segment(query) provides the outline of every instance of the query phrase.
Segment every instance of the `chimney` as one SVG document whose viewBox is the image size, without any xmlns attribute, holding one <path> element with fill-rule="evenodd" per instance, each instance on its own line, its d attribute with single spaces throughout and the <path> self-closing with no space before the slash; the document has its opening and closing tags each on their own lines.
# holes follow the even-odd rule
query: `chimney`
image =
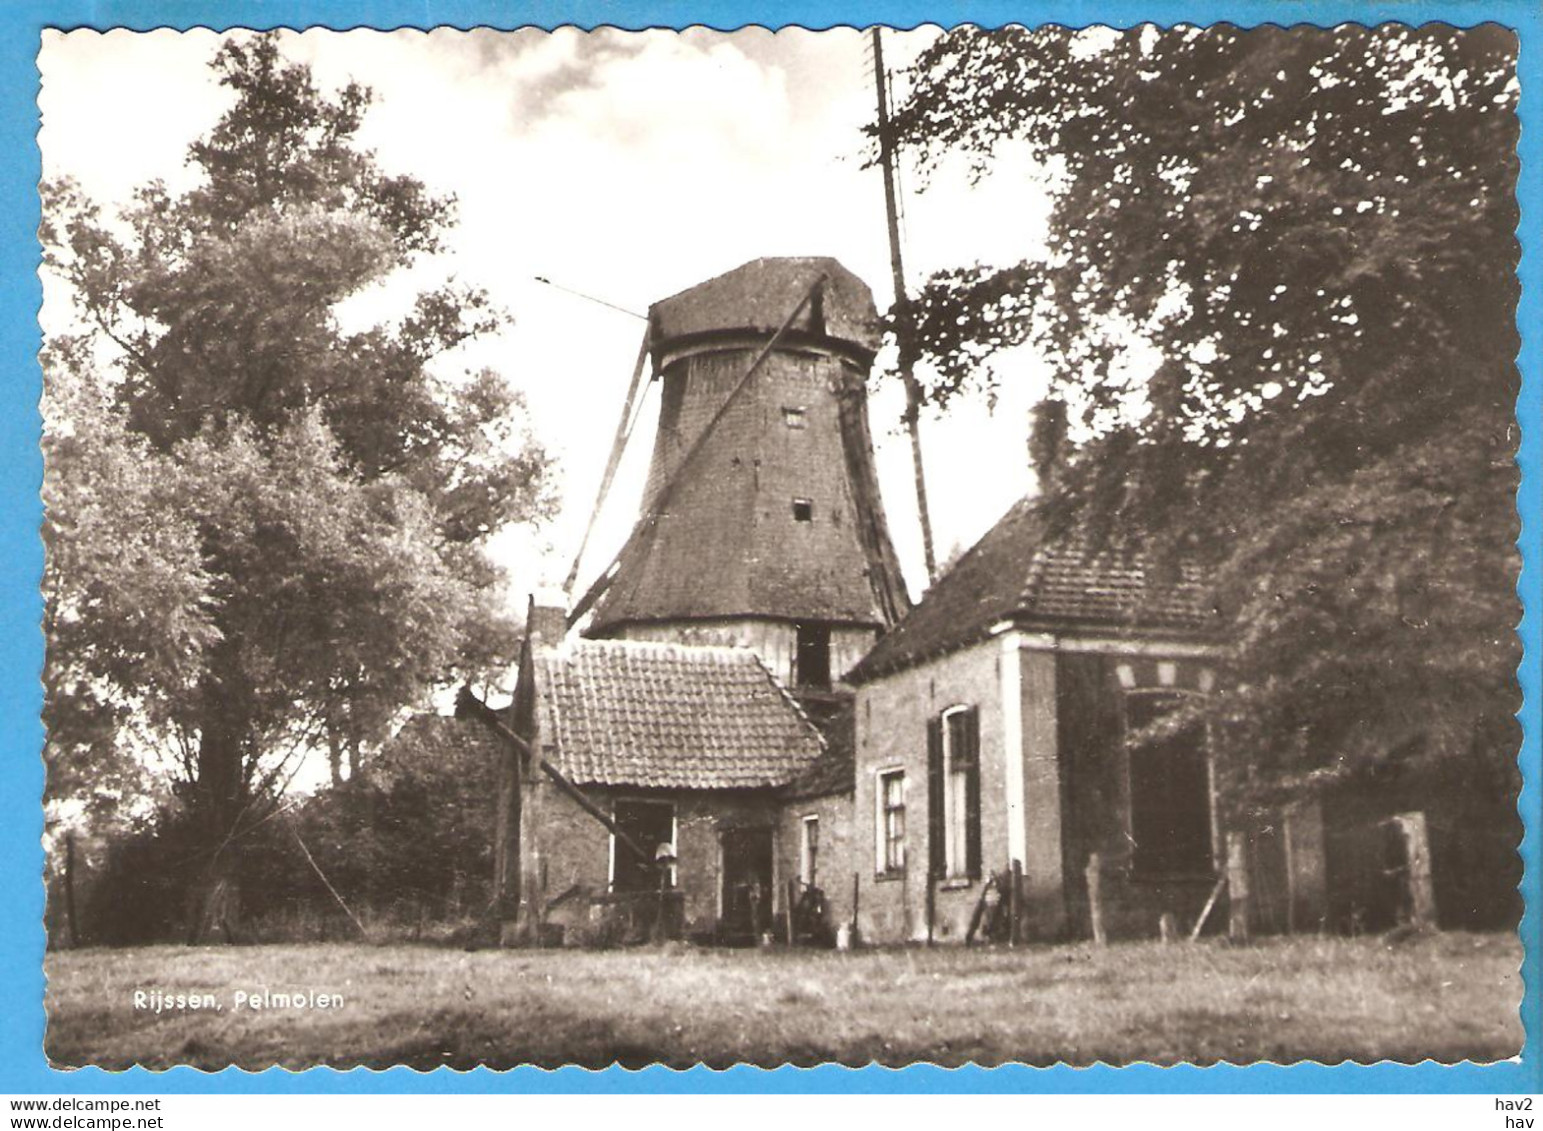
<svg viewBox="0 0 1543 1131">
<path fill-rule="evenodd" d="M 567 631 L 567 614 L 565 598 L 551 593 L 537 593 L 530 596 L 527 614 L 527 631 L 537 648 L 555 648 L 563 642 Z"/>
</svg>

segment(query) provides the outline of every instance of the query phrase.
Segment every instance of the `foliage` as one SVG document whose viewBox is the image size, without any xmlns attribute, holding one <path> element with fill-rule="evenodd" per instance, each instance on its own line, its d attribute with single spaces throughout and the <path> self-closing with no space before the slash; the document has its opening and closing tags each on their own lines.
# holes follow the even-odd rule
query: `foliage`
<svg viewBox="0 0 1543 1131">
<path fill-rule="evenodd" d="M 986 359 L 1003 347 L 1031 342 L 1058 367 L 1049 402 L 1039 410 L 1032 447 L 1052 528 L 1082 522 L 1102 537 L 1143 541 L 1160 569 L 1193 558 L 1213 569 L 1220 603 L 1236 617 L 1235 684 L 1206 707 L 1256 772 L 1255 787 L 1296 792 L 1385 764 L 1473 757 L 1476 788 L 1514 794 L 1516 622 L 1513 404 L 1516 393 L 1516 39 L 1499 27 L 1313 28 L 961 29 L 942 35 L 920 60 L 894 128 L 927 169 L 962 151 L 984 175 L 995 151 L 1025 145 L 1039 160 L 1054 200 L 1044 255 L 1002 270 L 965 266 L 934 276 L 905 310 L 900 328 L 931 368 L 930 396 L 942 405 L 973 383 L 999 380 Z"/>
<path fill-rule="evenodd" d="M 55 345 L 51 375 L 67 374 L 71 397 L 53 402 L 46 443 L 49 567 L 51 746 L 90 751 L 131 717 L 177 764 L 211 876 L 230 886 L 230 841 L 269 812 L 304 755 L 323 739 L 355 749 L 380 739 L 396 714 L 433 684 L 497 659 L 496 570 L 480 551 L 484 538 L 508 522 L 542 518 L 550 509 L 543 452 L 520 424 L 521 401 L 495 373 L 449 375 L 441 358 L 500 321 L 483 293 L 451 282 L 424 292 L 397 322 L 350 330 L 339 308 L 382 294 L 381 284 L 436 250 L 454 209 L 413 179 L 388 175 L 354 141 L 371 95 L 355 85 L 329 96 L 316 88 L 306 67 L 285 62 L 272 35 L 226 41 L 212 66 L 235 100 L 211 132 L 188 150 L 196 184 L 178 195 L 151 183 L 119 214 L 106 214 L 68 181 L 45 187 L 45 271 L 68 287 L 81 332 Z"/>
<path fill-rule="evenodd" d="M 354 916 L 367 927 L 371 941 L 433 934 L 442 938 L 481 919 L 491 897 L 494 810 L 488 800 L 496 791 L 497 753 L 473 724 L 422 714 L 380 747 L 365 774 L 285 803 L 283 808 L 250 825 L 235 841 L 247 937 L 288 941 L 358 940 Z M 92 852 L 78 885 L 81 939 L 88 944 L 117 946 L 180 941 L 184 934 L 187 893 L 203 864 L 198 825 L 185 810 L 170 806 Z"/>
</svg>

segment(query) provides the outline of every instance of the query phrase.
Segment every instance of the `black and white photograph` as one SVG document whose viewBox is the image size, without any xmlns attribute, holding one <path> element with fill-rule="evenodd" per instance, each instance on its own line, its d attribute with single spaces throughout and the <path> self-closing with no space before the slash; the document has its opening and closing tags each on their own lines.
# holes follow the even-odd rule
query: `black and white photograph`
<svg viewBox="0 0 1543 1131">
<path fill-rule="evenodd" d="M 1195 26 L 890 28 L 44 31 L 39 47 L 46 952 L 46 1056 L 56 1068 L 648 1067 L 1498 1062 L 1522 1050 L 1518 467 L 1518 35 L 1501 25 Z"/>
</svg>

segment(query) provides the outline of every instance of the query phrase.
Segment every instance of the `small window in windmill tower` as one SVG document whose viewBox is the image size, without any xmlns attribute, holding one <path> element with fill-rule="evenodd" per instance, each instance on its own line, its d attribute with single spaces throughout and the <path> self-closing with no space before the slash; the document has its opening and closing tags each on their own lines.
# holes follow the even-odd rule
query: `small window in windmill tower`
<svg viewBox="0 0 1543 1131">
<path fill-rule="evenodd" d="M 1189 726 L 1177 732 L 1129 749 L 1130 836 L 1134 842 L 1132 865 L 1136 874 L 1149 877 L 1208 875 L 1214 870 L 1209 769 L 1204 730 Z M 1125 699 L 1127 734 L 1135 734 L 1174 710 L 1180 701 L 1176 695 L 1132 694 Z"/>
<path fill-rule="evenodd" d="M 825 689 L 831 686 L 830 626 L 823 624 L 799 624 L 796 628 L 796 655 L 794 681 L 798 687 Z"/>
<path fill-rule="evenodd" d="M 794 498 L 792 502 L 792 515 L 796 522 L 808 523 L 813 521 L 813 504 L 811 500 L 804 498 Z"/>
<path fill-rule="evenodd" d="M 802 430 L 806 428 L 806 409 L 802 406 L 783 406 L 782 410 L 785 424 L 789 429 Z"/>
</svg>

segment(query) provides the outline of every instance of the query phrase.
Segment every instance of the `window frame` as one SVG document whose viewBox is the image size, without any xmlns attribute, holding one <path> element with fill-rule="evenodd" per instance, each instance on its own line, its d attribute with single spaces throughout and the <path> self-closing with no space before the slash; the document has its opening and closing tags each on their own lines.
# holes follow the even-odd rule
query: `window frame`
<svg viewBox="0 0 1543 1131">
<path fill-rule="evenodd" d="M 956 704 L 939 713 L 942 753 L 942 776 L 944 864 L 940 879 L 953 882 L 967 882 L 975 878 L 970 875 L 969 850 L 971 812 L 969 800 L 969 770 L 979 774 L 980 768 L 978 709 L 972 704 Z M 974 731 L 975 748 L 969 761 L 956 759 L 953 721 L 967 718 L 973 713 L 978 721 Z"/>
<path fill-rule="evenodd" d="M 799 860 L 799 881 L 805 888 L 815 888 L 818 884 L 818 861 L 820 849 L 820 818 L 818 814 L 804 814 L 800 821 Z"/>
<path fill-rule="evenodd" d="M 612 821 L 620 826 L 618 806 L 632 804 L 666 806 L 670 809 L 670 843 L 677 861 L 671 864 L 669 882 L 672 889 L 678 887 L 679 831 L 679 807 L 674 801 L 647 797 L 619 796 L 612 799 L 610 807 Z M 616 832 L 608 832 L 608 859 L 607 890 L 608 894 L 617 894 L 615 886 L 618 847 Z"/>
<path fill-rule="evenodd" d="M 875 796 L 875 875 L 878 880 L 899 879 L 905 875 L 908 855 L 907 846 L 906 809 L 907 776 L 904 766 L 888 766 L 874 770 Z M 892 808 L 887 803 L 886 781 L 895 780 L 899 783 L 899 805 Z M 887 817 L 892 812 L 899 812 L 899 831 L 897 837 L 891 839 Z M 898 863 L 891 865 L 888 849 L 892 842 L 899 845 Z"/>
</svg>

